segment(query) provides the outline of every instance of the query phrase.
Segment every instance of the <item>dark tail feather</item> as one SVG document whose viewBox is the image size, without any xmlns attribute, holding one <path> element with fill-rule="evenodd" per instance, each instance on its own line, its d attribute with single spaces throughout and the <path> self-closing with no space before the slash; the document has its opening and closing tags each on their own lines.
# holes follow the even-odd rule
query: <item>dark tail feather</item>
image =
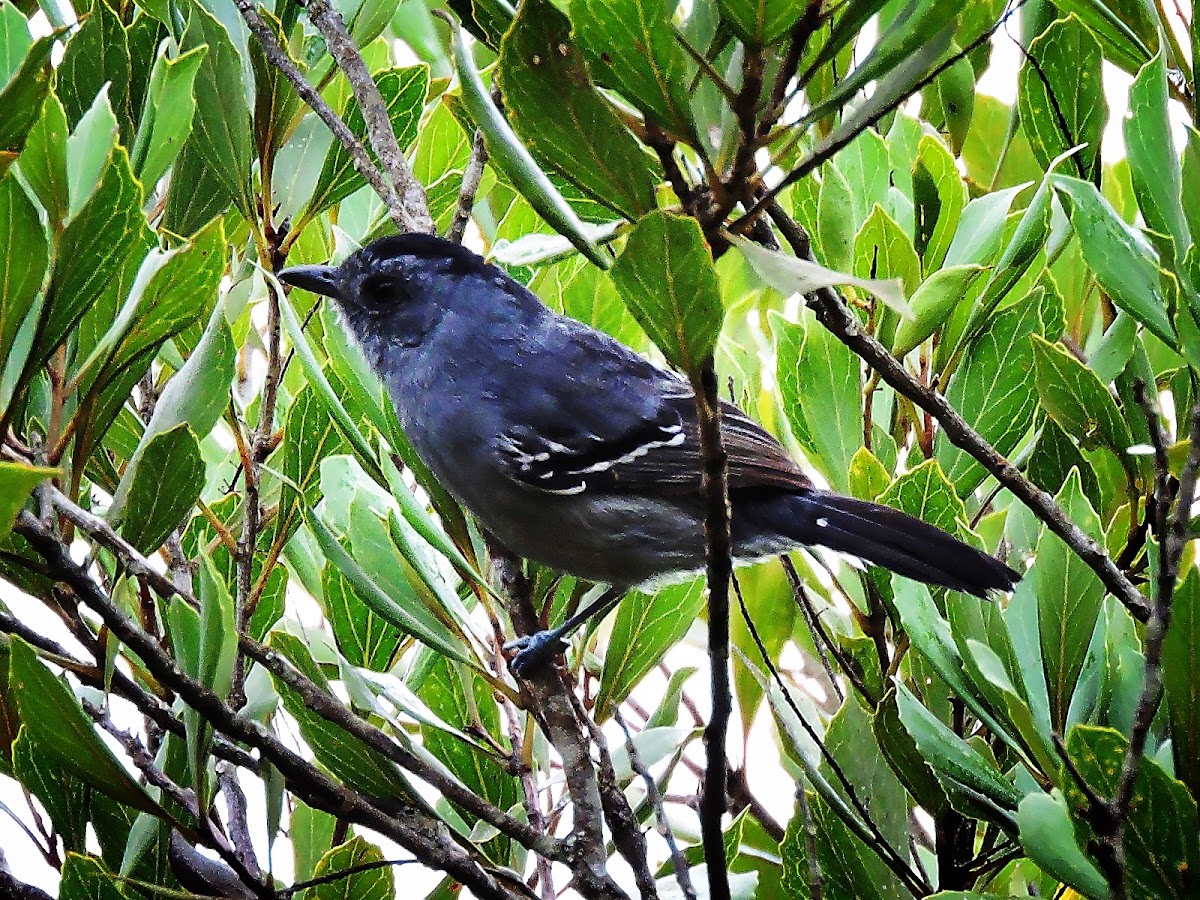
<svg viewBox="0 0 1200 900">
<path fill-rule="evenodd" d="M 1009 591 L 1022 576 L 995 558 L 966 544 L 938 528 L 892 508 L 831 493 L 813 492 L 792 497 L 792 537 L 805 544 L 817 545 L 862 558 L 906 577 L 984 597 L 990 591 Z"/>
</svg>

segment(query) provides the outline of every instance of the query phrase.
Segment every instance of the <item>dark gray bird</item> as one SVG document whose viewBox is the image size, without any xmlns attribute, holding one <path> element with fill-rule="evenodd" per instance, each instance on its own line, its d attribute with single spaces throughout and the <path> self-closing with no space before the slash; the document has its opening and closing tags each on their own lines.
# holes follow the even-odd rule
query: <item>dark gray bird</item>
<svg viewBox="0 0 1200 900">
<path fill-rule="evenodd" d="M 559 571 L 614 586 L 602 607 L 628 588 L 665 575 L 703 568 L 705 552 L 697 419 L 690 385 L 600 332 L 548 309 L 531 292 L 466 248 L 430 235 L 412 234 L 380 239 L 336 266 L 298 266 L 280 272 L 281 281 L 333 299 L 369 361 L 389 389 L 406 436 L 441 484 L 509 550 Z M 722 404 L 723 435 L 728 456 L 734 552 L 739 559 L 759 558 L 814 544 L 859 557 L 907 577 L 980 596 L 1010 589 L 1021 576 L 1003 563 L 931 525 L 890 508 L 817 489 L 774 438 L 733 405 Z M 590 609 L 561 628 L 535 637 L 515 661 L 518 672 L 543 659 Z"/>
</svg>

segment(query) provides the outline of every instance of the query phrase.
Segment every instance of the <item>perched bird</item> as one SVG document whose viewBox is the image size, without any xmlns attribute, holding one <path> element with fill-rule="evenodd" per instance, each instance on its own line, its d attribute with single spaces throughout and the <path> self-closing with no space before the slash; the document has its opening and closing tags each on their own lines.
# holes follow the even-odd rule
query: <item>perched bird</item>
<svg viewBox="0 0 1200 900">
<path fill-rule="evenodd" d="M 565 573 L 613 586 L 599 606 L 615 602 L 623 590 L 670 574 L 703 568 L 705 556 L 698 425 L 690 383 L 656 366 L 603 333 L 549 309 L 527 289 L 465 247 L 428 234 L 409 234 L 381 239 L 350 256 L 339 266 L 296 266 L 278 274 L 284 282 L 333 299 L 368 360 L 388 388 L 408 439 L 440 483 L 509 551 Z M 1010 589 L 1020 576 L 1008 566 L 933 526 L 891 508 L 817 489 L 775 438 L 730 403 L 721 404 L 732 514 L 731 529 L 735 557 L 750 560 L 813 544 L 856 556 L 913 579 L 981 596 Z M 514 667 L 518 673 L 545 659 L 590 608 L 558 630 L 523 641 Z"/>
</svg>

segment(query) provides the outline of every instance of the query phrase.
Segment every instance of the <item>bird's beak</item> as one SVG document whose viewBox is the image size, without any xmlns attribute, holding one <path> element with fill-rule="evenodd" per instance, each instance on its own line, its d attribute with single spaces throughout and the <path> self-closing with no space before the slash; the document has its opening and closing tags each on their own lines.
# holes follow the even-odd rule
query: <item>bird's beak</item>
<svg viewBox="0 0 1200 900">
<path fill-rule="evenodd" d="M 331 266 L 317 265 L 306 265 L 286 268 L 278 273 L 279 280 L 287 284 L 303 289 L 312 293 L 336 299 L 340 297 L 337 281 L 337 269 Z"/>
</svg>

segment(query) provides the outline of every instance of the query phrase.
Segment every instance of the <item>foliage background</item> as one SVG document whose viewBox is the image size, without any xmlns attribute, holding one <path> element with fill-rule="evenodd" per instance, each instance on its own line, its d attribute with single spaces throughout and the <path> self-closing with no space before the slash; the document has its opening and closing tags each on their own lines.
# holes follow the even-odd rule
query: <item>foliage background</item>
<svg viewBox="0 0 1200 900">
<path fill-rule="evenodd" d="M 711 350 L 734 395 L 836 489 L 898 505 L 1030 568 L 1013 598 L 988 604 L 797 553 L 795 585 L 779 562 L 738 573 L 749 621 L 733 611 L 735 729 L 727 860 L 737 895 L 855 897 L 1054 895 L 1184 897 L 1196 893 L 1200 772 L 1200 585 L 1186 540 L 1196 465 L 1188 435 L 1196 395 L 1200 134 L 1172 142 L 1173 121 L 1193 122 L 1195 21 L 1156 2 L 1027 2 L 1005 28 L 1024 45 L 1012 107 L 976 91 L 990 41 L 948 66 L 908 106 L 859 135 L 860 87 L 897 100 L 999 22 L 1005 4 L 870 3 L 788 4 L 697 3 L 674 12 L 637 1 L 549 3 L 453 5 L 474 37 L 455 65 L 445 27 L 415 2 L 339 6 L 439 231 L 469 211 L 473 239 L 550 304 L 695 372 Z M 412 459 L 384 396 L 329 311 L 301 293 L 281 301 L 264 273 L 286 262 L 324 262 L 425 213 L 407 194 L 383 203 L 245 29 L 243 8 L 227 3 L 96 4 L 73 28 L 62 4 L 46 2 L 35 41 L 27 8 L 3 3 L 0 335 L 3 526 L 25 509 L 0 549 L 5 595 L 0 768 L 24 792 L 26 837 L 63 876 L 60 897 L 153 895 L 152 885 L 192 889 L 173 831 L 224 860 L 207 893 L 275 890 L 242 833 L 272 842 L 286 883 L 381 859 L 379 832 L 483 894 L 505 895 L 504 868 L 592 896 L 675 889 L 664 845 L 636 839 L 656 815 L 611 715 L 620 708 L 681 843 L 694 845 L 699 718 L 681 699 L 704 693 L 708 673 L 671 649 L 705 613 L 700 581 L 624 603 L 611 622 L 574 641 L 564 679 L 518 687 L 495 652 L 536 606 L 557 621 L 589 590 L 532 569 L 528 586 L 506 582 L 510 613 L 482 582 L 489 556 L 477 532 Z M 771 244 L 803 227 L 836 280 L 862 326 L 906 362 L 918 405 L 879 381 L 840 337 L 815 273 L 785 254 L 728 246 L 721 229 L 758 201 L 757 164 L 770 183 L 830 158 L 781 193 Z M 367 130 L 348 79 L 313 26 L 324 5 L 282 3 L 260 12 L 301 71 L 361 141 Z M 797 804 L 762 803 L 764 781 L 743 777 L 736 745 L 758 715 Z M 625 287 L 662 274 L 664 245 L 720 289 L 686 296 L 684 321 L 669 321 L 669 302 Z M 942 393 L 984 439 L 1019 465 L 1001 487 L 928 409 Z M 381 868 L 309 888 L 310 896 L 382 897 L 406 886 L 406 868 Z M 1052 494 L 1080 533 L 1041 520 L 1010 493 L 1030 483 Z M 1132 77 L 1128 120 L 1105 109 L 1101 59 Z M 530 158 L 490 115 L 474 71 L 497 83 L 505 112 Z M 282 739 L 269 767 L 244 753 L 264 740 L 237 722 L 259 722 Z M 914 317 L 899 315 L 867 278 L 900 279 Z M 796 98 L 772 105 L 773 74 L 794 67 Z M 380 169 L 402 190 L 408 173 L 371 136 Z M 190 687 L 198 681 L 239 716 L 221 721 Z M 607 734 L 614 787 L 587 720 Z M 569 854 L 557 840 L 571 828 L 584 852 Z M 746 138 L 762 124 L 764 163 Z M 444 821 L 432 846 L 420 833 Z"/>
</svg>

